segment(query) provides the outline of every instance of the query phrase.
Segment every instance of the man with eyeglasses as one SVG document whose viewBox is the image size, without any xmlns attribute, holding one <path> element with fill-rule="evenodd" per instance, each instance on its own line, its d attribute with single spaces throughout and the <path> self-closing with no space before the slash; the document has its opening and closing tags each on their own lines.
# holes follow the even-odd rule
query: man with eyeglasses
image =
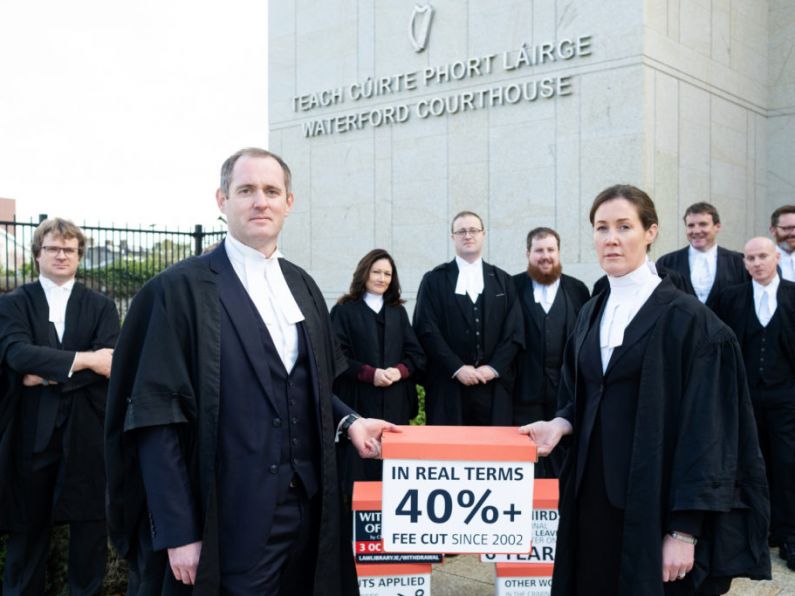
<svg viewBox="0 0 795 596">
<path fill-rule="evenodd" d="M 795 281 L 795 205 L 785 205 L 775 210 L 771 216 L 771 224 L 769 230 L 776 244 L 776 249 L 780 257 L 780 261 L 779 265 L 782 278 L 789 281 Z"/>
<path fill-rule="evenodd" d="M 438 266 L 424 276 L 420 284 L 414 316 L 414 328 L 428 358 L 427 371 L 425 377 L 427 423 L 433 425 L 513 425 L 512 391 L 515 374 L 514 361 L 518 350 L 524 347 L 524 333 L 521 310 L 510 274 L 482 260 L 485 231 L 482 219 L 474 212 L 462 211 L 452 219 L 451 235 L 456 255 L 452 261 Z"/>
<path fill-rule="evenodd" d="M 87 241 L 81 229 L 67 219 L 55 218 L 43 221 L 33 233 L 32 251 L 40 278 L 0 298 L 0 360 L 2 364 L 0 402 L 0 531 L 9 531 L 3 583 L 3 595 L 44 594 L 45 570 L 52 524 L 68 522 L 70 526 L 68 581 L 70 594 L 100 594 L 106 561 L 105 488 L 103 437 L 105 403 L 113 350 L 119 331 L 119 317 L 113 301 L 74 280 Z"/>
</svg>

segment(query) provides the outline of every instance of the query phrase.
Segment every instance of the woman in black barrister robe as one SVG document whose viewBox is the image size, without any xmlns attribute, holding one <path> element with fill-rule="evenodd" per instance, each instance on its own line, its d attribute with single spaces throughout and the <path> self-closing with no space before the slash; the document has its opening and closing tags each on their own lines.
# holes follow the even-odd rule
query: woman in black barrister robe
<svg viewBox="0 0 795 596">
<path fill-rule="evenodd" d="M 592 298 L 581 310 L 565 353 L 556 419 L 530 424 L 519 429 L 537 443 L 540 455 L 548 454 L 565 435 L 573 435 L 561 476 L 560 522 L 552 589 L 553 596 L 657 596 L 726 593 L 733 577 L 770 578 L 769 553 L 766 542 L 769 509 L 766 483 L 739 346 L 732 332 L 704 305 L 675 288 L 669 278 L 661 279 L 648 266 L 645 255 L 657 234 L 657 215 L 651 198 L 638 188 L 618 184 L 597 195 L 590 212 L 597 258 L 608 277 L 609 289 Z"/>
<path fill-rule="evenodd" d="M 414 376 L 425 367 L 425 356 L 411 326 L 400 295 L 400 286 L 396 266 L 388 252 L 382 249 L 373 249 L 361 259 L 354 272 L 349 292 L 341 297 L 331 312 L 332 323 L 338 340 L 348 361 L 348 369 L 335 381 L 334 388 L 336 394 L 363 417 L 377 416 L 394 423 L 404 425 L 417 415 L 418 403 Z M 357 480 L 381 480 L 381 461 L 373 460 L 366 462 L 357 457 L 355 451 L 344 444 L 340 472 L 347 495 L 351 495 L 352 483 Z"/>
</svg>

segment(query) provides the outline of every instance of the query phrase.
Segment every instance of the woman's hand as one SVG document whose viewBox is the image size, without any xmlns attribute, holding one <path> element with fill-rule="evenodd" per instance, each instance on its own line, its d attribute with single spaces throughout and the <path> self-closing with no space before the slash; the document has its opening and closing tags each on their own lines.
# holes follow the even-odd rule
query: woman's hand
<svg viewBox="0 0 795 596">
<path fill-rule="evenodd" d="M 394 382 L 388 370 L 377 368 L 374 374 L 373 385 L 376 387 L 388 387 Z"/>
<path fill-rule="evenodd" d="M 563 418 L 556 418 L 549 421 L 539 421 L 520 427 L 519 432 L 527 435 L 532 441 L 536 443 L 538 456 L 547 456 L 557 445 L 563 436 L 570 434 L 573 430 L 571 423 L 567 420 Z"/>
<path fill-rule="evenodd" d="M 694 555 L 695 545 L 673 538 L 670 534 L 666 534 L 663 539 L 662 551 L 663 577 L 663 582 L 670 582 L 683 579 L 692 570 L 694 563 Z"/>
</svg>

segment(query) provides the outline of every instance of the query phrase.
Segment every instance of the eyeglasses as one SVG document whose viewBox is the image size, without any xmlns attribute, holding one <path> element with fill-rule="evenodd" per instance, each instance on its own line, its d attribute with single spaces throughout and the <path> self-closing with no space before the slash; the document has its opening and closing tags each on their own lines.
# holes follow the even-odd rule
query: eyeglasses
<svg viewBox="0 0 795 596">
<path fill-rule="evenodd" d="M 471 228 L 467 229 L 460 229 L 453 232 L 453 235 L 460 238 L 468 236 L 475 236 L 479 233 L 483 232 L 483 229 Z"/>
<path fill-rule="evenodd" d="M 42 246 L 42 251 L 46 253 L 48 256 L 55 257 L 61 252 L 67 257 L 71 257 L 77 254 L 78 250 L 77 248 L 71 247 L 45 246 Z"/>
<path fill-rule="evenodd" d="M 795 226 L 782 226 L 776 225 L 775 227 L 783 232 L 788 234 L 790 233 L 795 232 Z"/>
</svg>

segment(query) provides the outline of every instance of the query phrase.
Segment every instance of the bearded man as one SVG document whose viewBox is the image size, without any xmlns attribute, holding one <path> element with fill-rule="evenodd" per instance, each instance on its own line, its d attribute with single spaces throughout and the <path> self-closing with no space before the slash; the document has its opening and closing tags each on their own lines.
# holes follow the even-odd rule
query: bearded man
<svg viewBox="0 0 795 596">
<path fill-rule="evenodd" d="M 779 256 L 779 266 L 781 278 L 790 281 L 795 281 L 795 205 L 785 205 L 772 212 L 771 219 L 770 232 L 776 245 L 776 249 Z"/>
<path fill-rule="evenodd" d="M 517 359 L 518 367 L 513 399 L 515 424 L 523 425 L 534 421 L 551 419 L 554 415 L 564 348 L 568 337 L 574 327 L 579 310 L 589 299 L 588 288 L 579 280 L 563 274 L 560 259 L 560 236 L 555 230 L 544 226 L 529 231 L 527 238 L 528 271 L 517 274 L 513 278 L 524 317 L 526 348 L 519 352 Z M 563 454 L 557 451 L 552 457 L 541 460 L 536 466 L 536 477 L 558 477 Z"/>
</svg>

